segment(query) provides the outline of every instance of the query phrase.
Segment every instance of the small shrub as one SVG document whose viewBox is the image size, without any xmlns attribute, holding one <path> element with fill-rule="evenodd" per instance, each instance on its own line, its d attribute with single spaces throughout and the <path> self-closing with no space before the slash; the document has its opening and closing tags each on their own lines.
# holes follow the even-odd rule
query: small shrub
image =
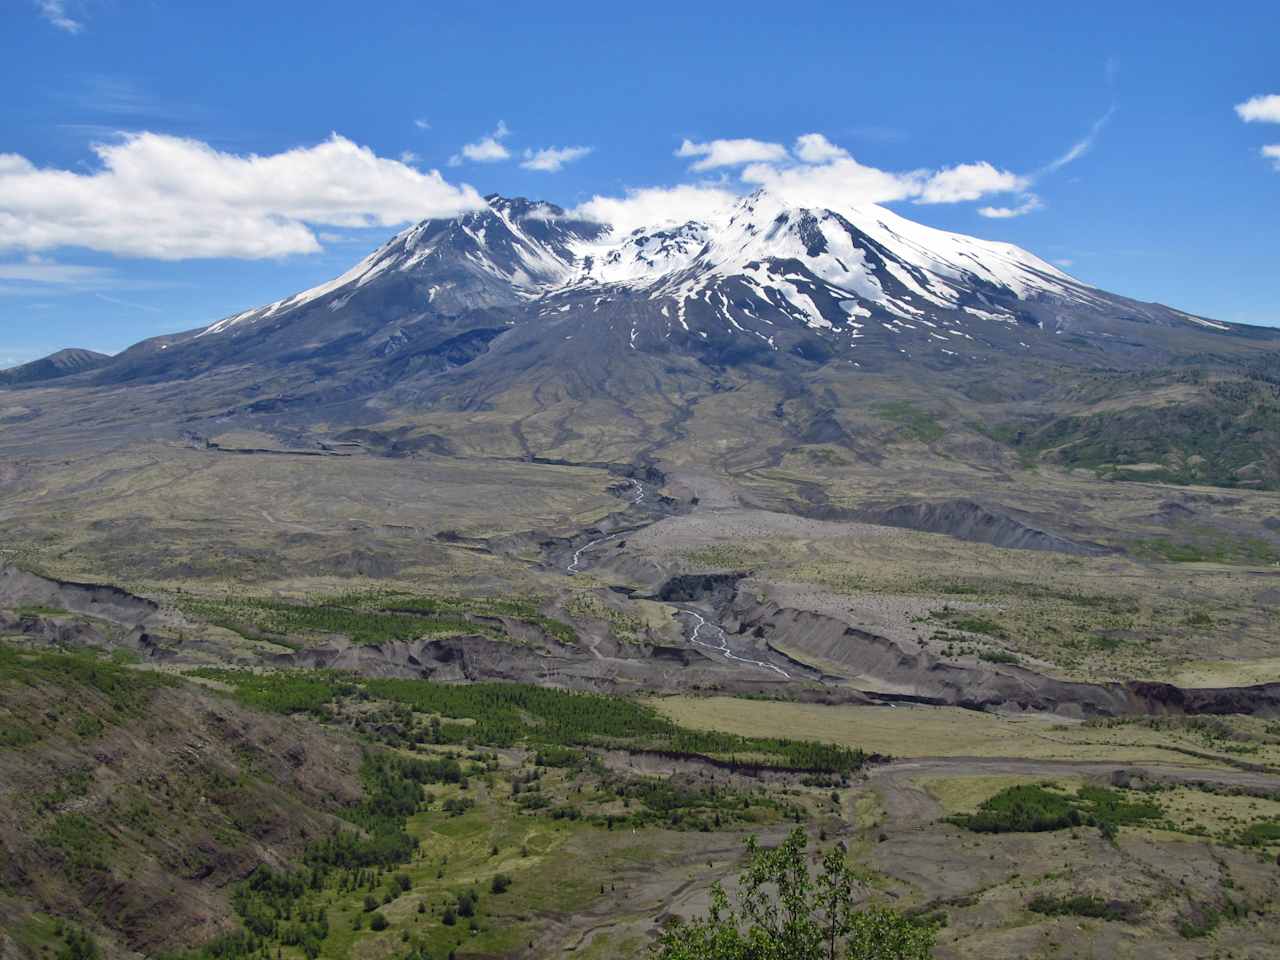
<svg viewBox="0 0 1280 960">
<path fill-rule="evenodd" d="M 1280 822 L 1274 821 L 1260 822 L 1252 824 L 1241 833 L 1241 843 L 1252 846 L 1266 846 L 1280 843 Z"/>
<path fill-rule="evenodd" d="M 456 911 L 459 916 L 467 918 L 473 917 L 475 913 L 476 904 L 474 895 L 468 892 L 458 894 Z"/>
<path fill-rule="evenodd" d="M 1136 915 L 1134 905 L 1118 901 L 1105 901 L 1098 897 L 1087 895 L 1076 895 L 1061 898 L 1043 894 L 1033 898 L 1028 904 L 1028 909 L 1033 912 L 1048 916 L 1076 916 L 1115 921 L 1132 921 Z"/>
<path fill-rule="evenodd" d="M 976 832 L 994 833 L 1015 832 L 1040 832 L 1058 830 L 1081 825 L 1084 819 L 1068 797 L 1036 785 L 1017 785 L 1001 791 L 981 804 L 977 812 L 949 817 L 948 821 Z"/>
</svg>

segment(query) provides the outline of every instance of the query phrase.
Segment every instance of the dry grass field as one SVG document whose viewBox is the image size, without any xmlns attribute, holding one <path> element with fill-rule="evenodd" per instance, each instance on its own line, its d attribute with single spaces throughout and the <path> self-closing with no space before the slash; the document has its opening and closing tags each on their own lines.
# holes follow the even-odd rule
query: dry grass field
<svg viewBox="0 0 1280 960">
<path fill-rule="evenodd" d="M 662 697 L 650 701 L 662 714 L 691 727 L 741 734 L 770 735 L 785 731 L 788 736 L 839 743 L 899 758 L 936 757 L 1009 758 L 1130 763 L 1172 763 L 1190 767 L 1225 768 L 1243 756 L 1218 743 L 1178 730 L 1156 730 L 1137 725 L 1098 726 L 1041 716 L 1009 717 L 951 707 L 915 706 L 848 706 L 792 703 L 720 697 Z M 1280 767 L 1280 735 L 1257 743 L 1257 750 L 1244 756 L 1248 761 Z M 1262 733 L 1263 723 L 1239 719 L 1234 722 Z"/>
</svg>

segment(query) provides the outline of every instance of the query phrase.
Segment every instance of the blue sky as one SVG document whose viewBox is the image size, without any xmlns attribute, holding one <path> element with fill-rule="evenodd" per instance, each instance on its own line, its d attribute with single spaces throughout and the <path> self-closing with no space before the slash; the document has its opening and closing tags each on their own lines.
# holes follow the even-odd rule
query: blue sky
<svg viewBox="0 0 1280 960">
<path fill-rule="evenodd" d="M 195 327 L 313 285 L 345 270 L 409 219 L 455 211 L 494 191 L 598 210 L 645 187 L 744 192 L 759 183 L 803 181 L 805 194 L 883 201 L 903 215 L 938 227 L 1017 243 L 1108 290 L 1229 320 L 1280 325 L 1280 158 L 1262 152 L 1280 143 L 1280 100 L 1257 100 L 1246 123 L 1237 105 L 1280 93 L 1280 7 L 1274 3 L 1157 3 L 987 4 L 715 3 L 437 5 L 420 3 L 161 3 L 150 0 L 7 0 L 0 22 L 0 367 L 71 345 L 114 351 L 147 336 Z M 648 196 L 669 215 L 697 198 L 667 189 Z"/>
</svg>

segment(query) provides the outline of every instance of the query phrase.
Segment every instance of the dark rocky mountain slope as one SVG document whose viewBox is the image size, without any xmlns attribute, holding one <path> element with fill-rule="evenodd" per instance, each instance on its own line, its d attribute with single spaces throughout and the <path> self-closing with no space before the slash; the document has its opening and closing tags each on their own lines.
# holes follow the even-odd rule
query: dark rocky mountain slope
<svg viewBox="0 0 1280 960">
<path fill-rule="evenodd" d="M 52 380 L 96 369 L 111 361 L 110 355 L 84 349 L 68 348 L 43 358 L 15 367 L 0 371 L 0 385 L 17 385 Z"/>
<path fill-rule="evenodd" d="M 717 431 L 751 440 L 769 420 L 793 443 L 833 443 L 872 457 L 878 443 L 851 424 L 852 407 L 894 383 L 969 420 L 966 402 L 983 403 L 983 435 L 1027 455 L 1090 468 L 1155 464 L 1162 478 L 1270 487 L 1280 482 L 1273 441 L 1279 438 L 1280 331 L 1222 322 L 1100 291 L 1022 249 L 924 227 L 881 207 L 838 210 L 793 208 L 757 192 L 710 219 L 620 235 L 547 203 L 491 196 L 487 210 L 415 225 L 392 238 L 341 277 L 272 304 L 230 316 L 201 329 L 147 340 L 114 357 L 56 369 L 64 392 L 8 408 L 9 417 L 50 438 L 63 423 L 82 427 L 86 405 L 100 412 L 102 391 L 128 390 L 134 417 L 99 429 L 209 433 L 229 421 L 300 430 L 428 421 L 435 446 L 481 453 L 617 462 L 650 459 L 679 436 L 701 399 L 727 390 L 742 393 L 739 422 L 719 422 Z"/>
</svg>

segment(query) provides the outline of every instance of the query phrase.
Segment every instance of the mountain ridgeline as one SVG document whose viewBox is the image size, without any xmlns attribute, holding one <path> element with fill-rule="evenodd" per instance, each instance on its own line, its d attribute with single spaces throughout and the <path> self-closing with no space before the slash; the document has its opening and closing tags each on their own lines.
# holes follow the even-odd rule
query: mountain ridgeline
<svg viewBox="0 0 1280 960">
<path fill-rule="evenodd" d="M 110 362 L 111 356 L 90 350 L 72 348 L 62 350 L 41 359 L 0 371 L 0 386 L 28 384 L 52 380 L 96 369 Z"/>
<path fill-rule="evenodd" d="M 1280 331 L 1227 323 L 1097 290 L 1019 247 L 926 228 L 877 205 L 836 210 L 790 207 L 772 195 L 757 191 L 712 218 L 622 234 L 546 203 L 490 196 L 487 209 L 448 220 L 426 220 L 398 234 L 346 273 L 328 283 L 189 332 L 146 340 L 113 358 L 50 369 L 67 385 L 86 389 L 179 382 L 186 385 L 185 422 L 241 416 L 366 425 L 389 410 L 485 411 L 513 423 L 545 409 L 590 404 L 595 417 L 619 422 L 626 454 L 633 459 L 661 448 L 698 395 L 767 383 L 760 417 L 802 399 L 796 437 L 846 443 L 855 432 L 840 420 L 848 389 L 866 396 L 887 377 L 929 404 L 990 403 L 978 431 L 1026 456 L 1120 473 L 1136 465 L 1158 478 L 1271 487 L 1280 477 L 1274 455 Z M 564 456 L 564 429 L 521 441 L 522 455 Z M 655 421 L 635 411 L 641 397 L 686 408 L 685 413 Z M 47 383 L 40 365 L 0 384 Z M 156 408 L 154 421 L 179 418 Z M 1206 466 L 1224 444 L 1227 458 Z M 445 433 L 466 433 L 456 422 Z"/>
</svg>

